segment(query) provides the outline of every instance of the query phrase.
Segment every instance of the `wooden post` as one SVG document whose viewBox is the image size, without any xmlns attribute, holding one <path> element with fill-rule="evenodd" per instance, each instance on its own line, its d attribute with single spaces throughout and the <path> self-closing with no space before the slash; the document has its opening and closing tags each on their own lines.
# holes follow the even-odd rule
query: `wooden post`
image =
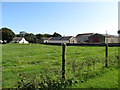
<svg viewBox="0 0 120 90">
<path fill-rule="evenodd" d="M 109 44 L 105 43 L 105 67 L 108 67 L 108 45 Z"/>
<path fill-rule="evenodd" d="M 65 67 L 66 55 L 66 44 L 64 42 L 62 45 L 62 78 L 65 79 Z"/>
</svg>

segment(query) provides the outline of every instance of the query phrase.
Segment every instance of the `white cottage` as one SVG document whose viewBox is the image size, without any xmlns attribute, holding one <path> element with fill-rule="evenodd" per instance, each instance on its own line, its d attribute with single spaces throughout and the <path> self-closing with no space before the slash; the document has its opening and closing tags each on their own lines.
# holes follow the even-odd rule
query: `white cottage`
<svg viewBox="0 0 120 90">
<path fill-rule="evenodd" d="M 30 42 L 26 41 L 24 37 L 16 37 L 14 38 L 13 38 L 12 42 L 15 43 L 25 43 L 26 44 Z"/>
</svg>

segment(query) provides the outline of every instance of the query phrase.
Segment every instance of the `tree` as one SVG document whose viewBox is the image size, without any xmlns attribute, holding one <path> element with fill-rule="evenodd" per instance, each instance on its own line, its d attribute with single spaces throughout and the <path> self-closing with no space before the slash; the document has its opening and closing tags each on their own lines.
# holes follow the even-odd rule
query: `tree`
<svg viewBox="0 0 120 90">
<path fill-rule="evenodd" d="M 8 44 L 15 36 L 15 34 L 11 29 L 7 28 L 1 28 L 0 31 L 1 34 L 2 32 L 2 40 L 4 44 L 5 42 L 6 40 Z"/>
<path fill-rule="evenodd" d="M 53 37 L 63 37 L 58 33 L 54 32 Z"/>
<path fill-rule="evenodd" d="M 118 34 L 120 35 L 120 30 L 118 30 Z"/>
<path fill-rule="evenodd" d="M 20 36 L 24 37 L 26 33 L 27 35 L 27 32 L 23 31 L 21 31 L 20 34 Z"/>
<path fill-rule="evenodd" d="M 43 37 L 52 37 L 52 35 L 50 34 L 44 34 Z"/>
<path fill-rule="evenodd" d="M 24 31 L 20 31 L 20 33 L 15 35 L 17 36 L 15 37 L 23 37 L 28 33 Z"/>
<path fill-rule="evenodd" d="M 37 34 L 35 35 L 37 39 L 40 39 L 44 36 L 41 34 Z"/>
<path fill-rule="evenodd" d="M 0 29 L 0 40 L 2 40 L 2 29 Z"/>
<path fill-rule="evenodd" d="M 37 38 L 36 37 L 33 33 L 26 33 L 28 34 L 24 34 L 26 35 L 24 36 L 26 40 L 30 42 L 31 43 L 36 43 Z"/>
</svg>

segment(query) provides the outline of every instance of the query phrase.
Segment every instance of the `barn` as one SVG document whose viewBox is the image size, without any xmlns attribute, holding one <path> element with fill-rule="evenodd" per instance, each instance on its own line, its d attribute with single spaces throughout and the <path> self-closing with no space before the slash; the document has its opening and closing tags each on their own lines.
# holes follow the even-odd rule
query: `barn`
<svg viewBox="0 0 120 90">
<path fill-rule="evenodd" d="M 30 42 L 26 41 L 24 37 L 14 37 L 16 38 L 12 38 L 14 39 L 10 42 L 15 43 L 25 43 L 26 44 Z"/>
<path fill-rule="evenodd" d="M 51 38 L 47 37 L 43 37 L 39 39 L 38 38 L 37 43 L 48 43 L 48 40 Z"/>
<path fill-rule="evenodd" d="M 72 36 L 64 36 L 62 37 L 51 37 L 48 41 L 48 43 L 76 43 L 76 38 Z"/>
<path fill-rule="evenodd" d="M 90 36 L 94 34 L 92 33 L 81 33 L 83 34 L 78 34 L 76 37 L 77 43 L 87 43 Z"/>
<path fill-rule="evenodd" d="M 89 38 L 88 42 L 91 43 L 118 43 L 118 36 L 113 35 L 101 34 L 96 33 L 96 34 L 91 35 Z"/>
</svg>

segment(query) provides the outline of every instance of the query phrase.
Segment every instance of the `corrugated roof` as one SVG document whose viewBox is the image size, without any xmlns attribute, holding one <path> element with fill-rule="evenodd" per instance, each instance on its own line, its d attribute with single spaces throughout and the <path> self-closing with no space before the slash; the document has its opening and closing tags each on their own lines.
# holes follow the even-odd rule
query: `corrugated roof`
<svg viewBox="0 0 120 90">
<path fill-rule="evenodd" d="M 83 34 L 79 34 L 75 37 L 79 36 L 88 35 L 93 35 L 95 33 L 81 33 Z"/>
<path fill-rule="evenodd" d="M 22 40 L 23 37 L 17 37 L 13 38 L 14 41 L 18 41 Z"/>
<path fill-rule="evenodd" d="M 50 40 L 59 40 L 63 37 L 51 37 Z"/>
<path fill-rule="evenodd" d="M 96 34 L 104 36 L 105 37 L 119 37 L 115 35 L 114 35 L 102 34 L 96 33 Z M 95 34 L 94 34 L 94 35 L 95 35 Z"/>
<path fill-rule="evenodd" d="M 50 40 L 69 40 L 74 36 L 65 36 L 63 37 L 51 37 Z"/>
<path fill-rule="evenodd" d="M 45 37 L 41 38 L 41 39 L 45 40 L 49 40 L 51 38 Z"/>
<path fill-rule="evenodd" d="M 69 40 L 74 36 L 65 36 L 60 39 L 62 40 Z"/>
</svg>

